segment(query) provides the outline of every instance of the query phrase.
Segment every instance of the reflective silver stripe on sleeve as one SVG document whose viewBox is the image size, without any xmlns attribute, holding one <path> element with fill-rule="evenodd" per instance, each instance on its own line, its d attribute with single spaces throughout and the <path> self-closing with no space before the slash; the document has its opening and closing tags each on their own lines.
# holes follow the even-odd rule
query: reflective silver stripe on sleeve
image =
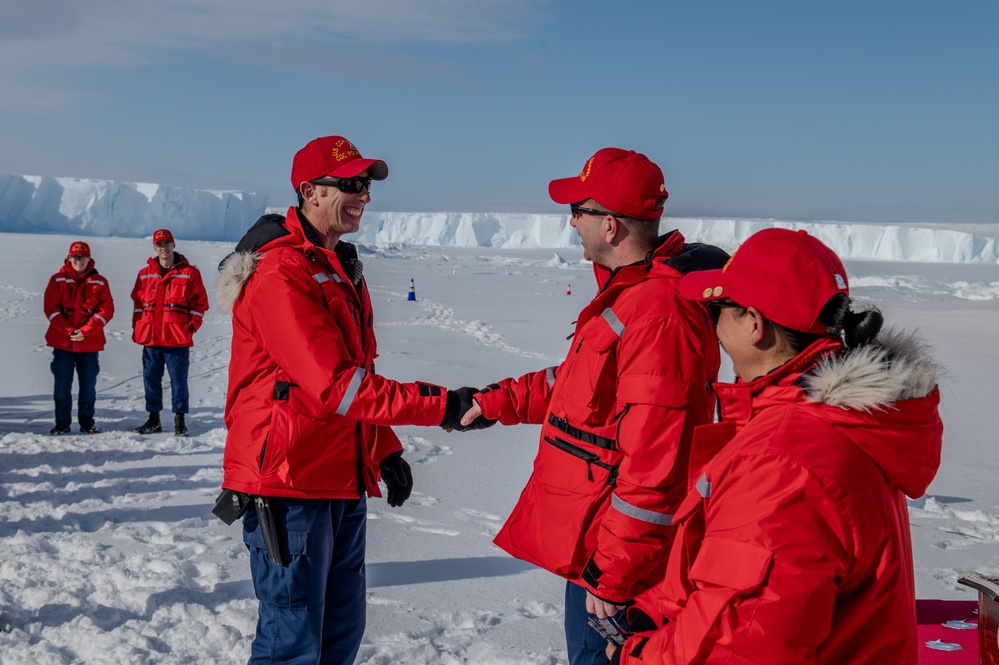
<svg viewBox="0 0 999 665">
<path fill-rule="evenodd" d="M 191 275 L 182 273 L 178 273 L 171 276 L 171 277 L 175 279 L 191 279 Z"/>
<path fill-rule="evenodd" d="M 698 491 L 702 497 L 706 499 L 710 497 L 711 491 L 711 483 L 706 479 L 706 475 L 702 474 L 696 483 L 695 487 Z"/>
<path fill-rule="evenodd" d="M 107 326 L 107 321 L 100 315 L 95 313 L 94 318 L 95 318 L 101 321 L 101 322 L 103 326 Z"/>
<path fill-rule="evenodd" d="M 199 317 L 204 317 L 204 313 L 191 310 L 190 313 Z"/>
<path fill-rule="evenodd" d="M 668 526 L 672 526 L 673 515 L 656 512 L 634 506 L 626 502 L 615 494 L 611 495 L 611 506 L 626 516 L 642 521 L 653 524 Z"/>
<path fill-rule="evenodd" d="M 553 385 L 556 379 L 555 372 L 555 366 L 546 368 L 547 384 L 550 389 Z"/>
<path fill-rule="evenodd" d="M 319 273 L 313 275 L 313 279 L 318 283 L 321 284 L 327 281 L 332 281 L 336 283 L 340 283 L 344 281 L 342 279 L 338 274 Z"/>
<path fill-rule="evenodd" d="M 61 277 L 54 280 L 57 282 L 69 283 L 73 281 L 67 278 L 63 278 Z"/>
<path fill-rule="evenodd" d="M 357 367 L 353 376 L 336 411 L 337 415 L 345 416 L 355 397 L 360 384 L 366 374 L 366 370 L 360 367 Z"/>
<path fill-rule="evenodd" d="M 148 275 L 143 275 L 139 277 L 142 279 L 158 279 L 162 276 L 161 275 L 151 274 L 146 274 Z"/>
<path fill-rule="evenodd" d="M 101 281 L 97 280 L 92 280 L 88 283 L 101 286 L 105 286 L 105 283 Z"/>
<path fill-rule="evenodd" d="M 143 308 L 134 308 L 133 311 L 133 313 L 139 313 L 143 312 Z"/>
<path fill-rule="evenodd" d="M 619 319 L 616 315 L 610 308 L 606 308 L 601 315 L 607 322 L 611 328 L 619 337 L 623 336 L 626 327 Z"/>
<path fill-rule="evenodd" d="M 55 317 L 60 315 L 61 312 L 57 312 L 59 311 L 55 312 L 48 317 L 48 321 L 52 321 Z"/>
</svg>

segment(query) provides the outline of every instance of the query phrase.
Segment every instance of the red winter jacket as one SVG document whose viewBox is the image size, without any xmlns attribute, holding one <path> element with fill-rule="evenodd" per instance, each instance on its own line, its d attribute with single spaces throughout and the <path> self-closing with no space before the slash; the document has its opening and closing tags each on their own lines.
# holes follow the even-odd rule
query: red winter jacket
<svg viewBox="0 0 999 665">
<path fill-rule="evenodd" d="M 189 347 L 193 345 L 193 335 L 203 324 L 205 314 L 209 308 L 207 295 L 199 270 L 188 263 L 183 255 L 175 254 L 175 263 L 164 274 L 156 257 L 149 258 L 147 265 L 139 271 L 131 296 L 134 305 L 132 322 L 133 328 L 132 341 L 144 346 Z"/>
<path fill-rule="evenodd" d="M 674 230 L 645 262 L 623 267 L 611 273 L 597 265 L 593 266 L 601 290 L 579 315 L 568 356 L 559 366 L 495 384 L 477 396 L 485 417 L 505 424 L 542 423 L 540 446 L 531 477 L 518 502 L 494 542 L 509 553 L 582 585 L 601 599 L 621 604 L 663 578 L 659 565 L 673 539 L 672 515 L 687 491 L 687 455 L 694 427 L 711 421 L 714 399 L 707 387 L 715 378 L 720 362 L 717 338 L 704 308 L 677 295 L 680 273 L 665 262 L 680 253 L 685 239 Z"/>
<path fill-rule="evenodd" d="M 289 209 L 287 219 L 265 215 L 251 231 L 272 238 L 256 251 L 239 251 L 225 261 L 217 296 L 222 308 L 232 307 L 233 336 L 225 415 L 228 432 L 223 461 L 224 473 L 223 488 L 259 495 L 304 498 L 359 498 L 359 477 L 369 495 L 378 496 L 379 462 L 403 447 L 389 425 L 439 425 L 445 412 L 446 389 L 422 383 L 400 383 L 375 375 L 373 361 L 377 355 L 371 304 L 364 279 L 356 289 L 342 263 L 357 256 L 353 246 L 341 240 L 335 253 L 324 248 L 312 227 L 301 225 L 296 208 Z"/>
<path fill-rule="evenodd" d="M 92 260 L 82 275 L 77 274 L 67 260 L 59 272 L 50 278 L 44 294 L 44 311 L 49 323 L 45 338 L 48 346 L 58 349 L 75 352 L 96 352 L 104 349 L 106 341 L 104 330 L 114 313 L 113 299 L 106 278 L 98 273 Z M 73 331 L 78 329 L 84 334 L 84 341 L 76 342 L 69 339 Z"/>
<path fill-rule="evenodd" d="M 942 434 L 935 366 L 913 339 L 891 333 L 877 343 L 844 352 L 838 339 L 823 338 L 776 371 L 750 382 L 716 386 L 724 420 L 696 431 L 691 463 L 698 479 L 676 515 L 678 534 L 670 556 L 664 583 L 638 600 L 638 607 L 663 627 L 658 632 L 632 637 L 621 650 L 621 665 L 683 664 L 826 665 L 916 665 L 918 661 L 913 561 L 905 496 L 918 497 L 925 491 L 939 466 Z"/>
</svg>

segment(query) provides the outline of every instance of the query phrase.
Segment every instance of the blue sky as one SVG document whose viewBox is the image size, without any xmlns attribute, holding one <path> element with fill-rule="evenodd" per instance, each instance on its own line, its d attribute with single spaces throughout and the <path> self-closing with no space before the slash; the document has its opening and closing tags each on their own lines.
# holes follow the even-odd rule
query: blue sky
<svg viewBox="0 0 999 665">
<path fill-rule="evenodd" d="M 132 0 L 35 0 L 0 6 L 0 172 L 102 178 L 209 188 L 238 188 L 269 193 L 275 206 L 292 202 L 288 174 L 293 153 L 316 135 L 343 134 L 366 155 L 387 160 L 391 177 L 374 187 L 372 208 L 389 211 L 559 211 L 546 195 L 548 180 L 576 174 L 593 151 L 609 145 L 640 150 L 662 166 L 670 193 L 666 214 L 869 221 L 999 223 L 999 3 L 993 1 L 769 2 L 638 0 L 366 0 L 352 3 L 304 0 L 177 0 L 149 3 Z"/>
</svg>

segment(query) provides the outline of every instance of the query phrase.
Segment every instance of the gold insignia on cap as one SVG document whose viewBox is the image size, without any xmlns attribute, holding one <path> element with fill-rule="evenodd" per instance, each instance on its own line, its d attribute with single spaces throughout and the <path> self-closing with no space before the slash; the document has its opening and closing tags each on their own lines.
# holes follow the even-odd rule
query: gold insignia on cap
<svg viewBox="0 0 999 665">
<path fill-rule="evenodd" d="M 589 175 L 592 168 L 592 164 L 595 158 L 595 156 L 589 159 L 585 165 L 583 171 L 579 175 L 579 179 L 584 182 Z"/>
<path fill-rule="evenodd" d="M 350 142 L 345 139 L 337 140 L 331 150 L 331 156 L 338 162 L 344 161 L 351 157 L 360 157 L 360 155 L 356 148 Z"/>
<path fill-rule="evenodd" d="M 660 186 L 660 191 L 663 192 L 665 191 L 665 186 L 666 185 L 662 184 Z"/>
<path fill-rule="evenodd" d="M 707 298 L 711 297 L 712 293 L 712 289 L 711 288 L 707 288 L 702 292 L 702 297 Z"/>
<path fill-rule="evenodd" d="M 723 287 L 719 286 L 716 286 L 712 291 L 712 296 L 717 297 L 721 295 L 723 291 Z"/>
</svg>

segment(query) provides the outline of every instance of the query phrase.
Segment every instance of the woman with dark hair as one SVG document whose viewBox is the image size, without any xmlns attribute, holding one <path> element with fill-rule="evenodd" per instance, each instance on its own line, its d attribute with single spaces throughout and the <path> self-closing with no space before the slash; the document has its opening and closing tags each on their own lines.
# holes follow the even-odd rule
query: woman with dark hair
<svg viewBox="0 0 999 665">
<path fill-rule="evenodd" d="M 937 366 L 914 336 L 881 330 L 883 319 L 877 310 L 853 311 L 844 265 L 830 249 L 803 231 L 767 229 L 746 240 L 723 270 L 689 273 L 681 283 L 681 295 L 707 304 L 737 377 L 735 384 L 713 386 L 719 399 L 720 421 L 695 430 L 689 478 L 697 480 L 673 519 L 678 531 L 662 584 L 641 597 L 628 616 L 636 633 L 619 649 L 607 648 L 613 663 L 879 664 L 914 665 L 918 662 L 914 578 L 906 498 L 921 496 L 938 470 L 943 427 L 938 412 Z"/>
</svg>

